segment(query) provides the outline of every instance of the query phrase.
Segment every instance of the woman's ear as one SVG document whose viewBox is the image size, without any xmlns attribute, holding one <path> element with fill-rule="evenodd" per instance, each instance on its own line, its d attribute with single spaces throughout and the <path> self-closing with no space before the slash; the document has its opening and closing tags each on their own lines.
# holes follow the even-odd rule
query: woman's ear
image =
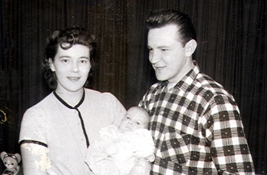
<svg viewBox="0 0 267 175">
<path fill-rule="evenodd" d="M 55 70 L 53 62 L 51 58 L 48 59 L 50 68 L 54 73 Z"/>
<path fill-rule="evenodd" d="M 197 45 L 197 44 L 196 40 L 192 39 L 191 40 L 187 42 L 185 46 L 186 56 L 188 57 L 193 56 L 191 55 L 195 52 Z"/>
</svg>

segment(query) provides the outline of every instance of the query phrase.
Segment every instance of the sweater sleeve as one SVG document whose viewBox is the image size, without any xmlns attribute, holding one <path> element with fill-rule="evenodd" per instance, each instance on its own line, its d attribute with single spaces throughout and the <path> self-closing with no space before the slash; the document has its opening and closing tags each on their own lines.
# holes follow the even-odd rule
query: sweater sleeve
<svg viewBox="0 0 267 175">
<path fill-rule="evenodd" d="M 108 95 L 110 102 L 111 105 L 109 106 L 110 116 L 113 120 L 113 121 L 112 125 L 113 124 L 117 126 L 119 125 L 126 112 L 125 108 L 124 107 L 121 103 L 115 96 L 110 93 L 105 93 Z"/>
<path fill-rule="evenodd" d="M 46 174 L 46 170 L 51 167 L 50 166 L 50 161 L 48 158 L 47 154 L 48 152 L 47 145 L 44 132 L 45 128 L 45 123 L 41 114 L 36 111 L 37 110 L 32 109 L 28 109 L 24 114 L 21 126 L 20 135 L 20 139 L 19 139 L 21 147 L 21 151 L 23 163 L 23 169 L 25 174 L 32 174 L 41 175 Z"/>
</svg>

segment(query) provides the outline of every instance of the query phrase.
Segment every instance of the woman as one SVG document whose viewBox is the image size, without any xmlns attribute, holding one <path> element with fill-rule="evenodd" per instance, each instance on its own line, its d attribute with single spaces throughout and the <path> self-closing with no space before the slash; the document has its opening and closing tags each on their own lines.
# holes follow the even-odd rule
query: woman
<svg viewBox="0 0 267 175">
<path fill-rule="evenodd" d="M 110 93 L 102 93 L 89 89 L 83 87 L 87 80 L 91 69 L 95 50 L 94 36 L 83 29 L 75 27 L 59 31 L 55 31 L 49 40 L 45 52 L 44 62 L 45 76 L 49 86 L 55 90 L 37 104 L 27 110 L 23 117 L 20 134 L 20 141 L 24 172 L 26 175 L 31 174 L 37 175 L 41 174 L 66 175 L 83 175 L 90 174 L 89 170 L 84 162 L 88 146 L 95 140 L 100 129 L 111 124 L 118 125 L 126 112 L 121 103 Z"/>
</svg>

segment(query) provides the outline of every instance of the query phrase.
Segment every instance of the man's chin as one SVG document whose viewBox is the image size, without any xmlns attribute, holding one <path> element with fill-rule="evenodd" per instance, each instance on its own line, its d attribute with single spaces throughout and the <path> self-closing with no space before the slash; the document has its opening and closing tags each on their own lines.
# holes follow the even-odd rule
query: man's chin
<svg viewBox="0 0 267 175">
<path fill-rule="evenodd" d="M 167 79 L 158 75 L 156 75 L 157 80 L 159 81 L 163 81 L 167 80 Z"/>
</svg>

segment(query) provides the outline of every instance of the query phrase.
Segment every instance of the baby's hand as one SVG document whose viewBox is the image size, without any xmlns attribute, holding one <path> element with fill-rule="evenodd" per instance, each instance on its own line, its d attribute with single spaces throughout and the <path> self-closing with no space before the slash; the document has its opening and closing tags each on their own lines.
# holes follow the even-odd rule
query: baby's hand
<svg viewBox="0 0 267 175">
<path fill-rule="evenodd" d="M 155 155 L 153 154 L 144 158 L 146 159 L 146 160 L 150 162 L 153 162 L 155 159 Z"/>
</svg>

